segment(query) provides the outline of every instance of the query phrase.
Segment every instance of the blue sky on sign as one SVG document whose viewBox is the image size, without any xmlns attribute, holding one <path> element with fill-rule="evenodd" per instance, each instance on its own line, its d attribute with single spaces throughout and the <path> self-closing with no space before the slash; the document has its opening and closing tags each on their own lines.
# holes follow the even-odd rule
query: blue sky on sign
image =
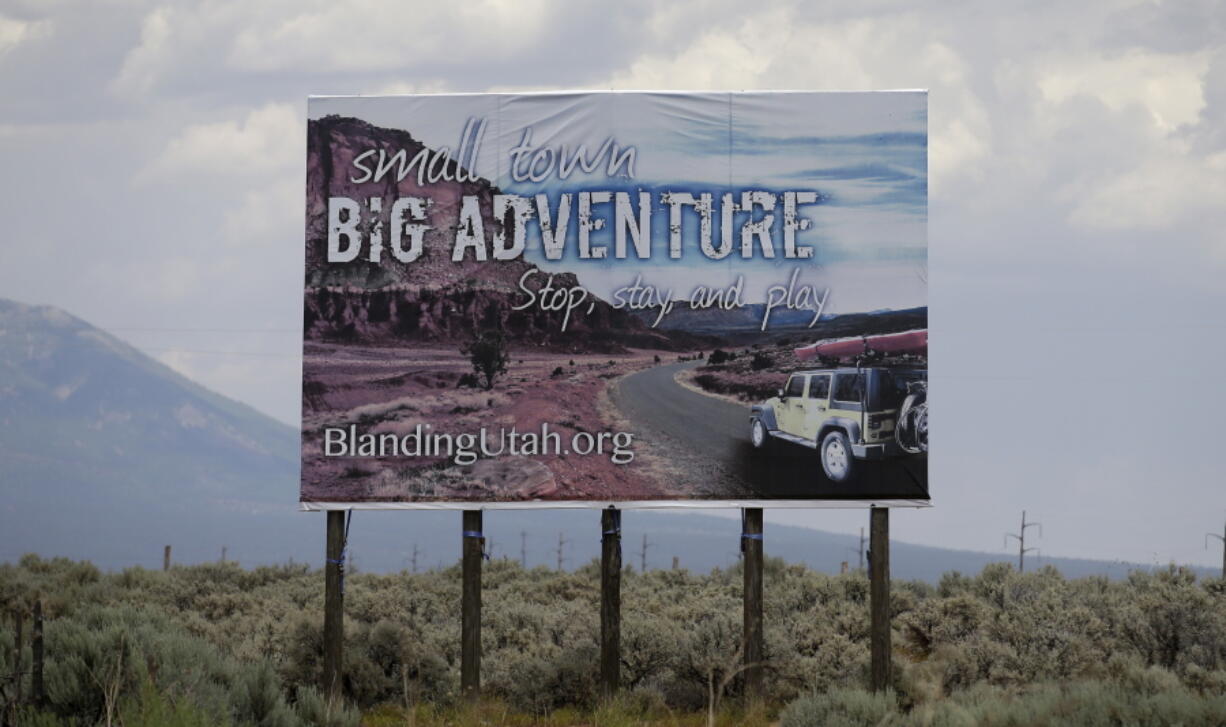
<svg viewBox="0 0 1226 727">
<path fill-rule="evenodd" d="M 582 283 L 604 298 L 642 273 L 646 283 L 675 287 L 684 296 L 697 285 L 725 285 L 744 275 L 748 300 L 761 303 L 769 286 L 787 282 L 795 268 L 801 271 L 798 281 L 832 289 L 828 311 L 845 312 L 925 306 L 927 166 L 926 94 L 919 92 L 805 94 L 549 94 L 534 96 L 439 95 L 422 98 L 313 98 L 310 117 L 336 114 L 406 131 L 433 148 L 457 151 L 464 127 L 472 120 L 487 121 L 475 171 L 505 191 L 526 196 L 547 193 L 556 214 L 559 195 L 583 190 L 651 192 L 653 202 L 651 258 L 629 265 L 610 256 L 600 260 L 580 260 L 575 242 L 579 226 L 572 221 L 563 258 L 552 262 L 543 257 L 537 223 L 530 222 L 526 257 L 547 270 L 576 272 Z M 727 192 L 740 202 L 742 190 L 763 189 L 781 195 L 787 190 L 817 193 L 817 203 L 800 207 L 800 214 L 811 221 L 811 229 L 797 233 L 797 242 L 813 250 L 811 259 L 784 259 L 781 206 L 774 212 L 774 260 L 758 252 L 748 261 L 737 252 L 718 262 L 701 256 L 698 243 L 698 213 L 689 207 L 683 214 L 683 255 L 679 260 L 668 257 L 668 208 L 660 202 L 662 193 L 712 194 L 717 207 Z M 611 176 L 607 161 L 588 172 L 578 167 L 564 177 L 556 169 L 539 180 L 512 178 L 510 150 L 526 139 L 557 165 L 564 152 L 571 159 L 582 146 L 584 159 L 596 160 L 600 148 L 609 148 L 607 159 L 632 147 L 636 153 L 633 178 L 619 165 Z M 612 247 L 612 204 L 593 207 L 607 222 L 604 230 L 592 234 L 593 245 Z M 717 208 L 712 232 L 718 242 L 723 224 Z M 737 230 L 747 216 L 739 213 L 733 220 Z"/>
</svg>

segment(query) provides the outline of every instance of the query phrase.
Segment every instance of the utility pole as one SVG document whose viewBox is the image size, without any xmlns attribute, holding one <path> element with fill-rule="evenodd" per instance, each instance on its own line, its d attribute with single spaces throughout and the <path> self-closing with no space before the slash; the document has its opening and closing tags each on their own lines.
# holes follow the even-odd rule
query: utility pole
<svg viewBox="0 0 1226 727">
<path fill-rule="evenodd" d="M 859 545 L 858 556 L 859 554 L 858 565 L 858 569 L 863 572 L 864 568 L 865 542 L 864 529 L 862 526 L 860 529 Z"/>
<path fill-rule="evenodd" d="M 645 533 L 642 539 L 642 544 L 640 552 L 640 558 L 641 572 L 646 574 L 647 566 L 647 554 L 649 546 L 652 545 L 648 540 L 647 535 Z"/>
<path fill-rule="evenodd" d="M 1026 512 L 1023 511 L 1022 516 L 1021 527 L 1019 533 L 1005 533 L 1005 548 L 1010 537 L 1017 539 L 1019 543 L 1018 567 L 1019 573 L 1024 572 L 1024 557 L 1027 552 L 1037 551 L 1039 549 L 1034 547 L 1028 548 L 1025 545 L 1026 531 L 1028 527 L 1039 527 L 1040 538 L 1042 535 L 1042 527 L 1039 522 L 1026 522 Z"/>
<path fill-rule="evenodd" d="M 1205 546 L 1208 550 L 1209 538 L 1211 537 L 1219 539 L 1223 544 L 1222 578 L 1226 580 L 1226 526 L 1224 526 L 1223 533 L 1221 536 L 1213 533 L 1207 533 L 1205 537 Z"/>
<path fill-rule="evenodd" d="M 857 553 L 858 557 L 858 571 L 862 572 L 864 568 L 865 548 L 864 528 L 860 528 L 860 532 L 858 549 L 848 546 L 845 550 L 851 550 Z M 847 572 L 849 563 L 844 562 L 841 570 L 841 574 Z"/>
<path fill-rule="evenodd" d="M 527 531 L 521 531 L 521 549 L 520 558 L 521 568 L 526 570 L 526 549 Z"/>
<path fill-rule="evenodd" d="M 569 541 L 565 540 L 562 532 L 559 532 L 558 539 L 558 544 L 556 552 L 557 566 L 557 570 L 560 571 L 563 569 L 564 559 L 564 550 L 565 546 Z"/>
</svg>

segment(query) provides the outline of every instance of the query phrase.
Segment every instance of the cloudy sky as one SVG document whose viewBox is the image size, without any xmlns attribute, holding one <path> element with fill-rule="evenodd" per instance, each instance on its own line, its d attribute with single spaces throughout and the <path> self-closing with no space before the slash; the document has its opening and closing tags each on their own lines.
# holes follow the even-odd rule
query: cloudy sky
<svg viewBox="0 0 1226 727">
<path fill-rule="evenodd" d="M 205 384 L 288 422 L 297 423 L 305 99 L 308 94 L 561 89 L 929 89 L 930 291 L 935 434 L 930 476 L 937 508 L 896 513 L 894 535 L 915 542 L 992 551 L 1025 508 L 1044 523 L 1044 553 L 1154 562 L 1220 562 L 1202 539 L 1226 520 L 1226 420 L 1226 203 L 1226 2 L 932 3 L 929 10 L 883 0 L 855 3 L 644 1 L 593 4 L 527 0 L 466 3 L 350 1 L 220 2 L 169 5 L 131 0 L 3 2 L 0 9 L 0 210 L 8 226 L 0 244 L 0 296 L 55 305 L 110 330 Z M 774 512 L 767 519 L 853 532 L 867 519 L 862 513 Z"/>
</svg>

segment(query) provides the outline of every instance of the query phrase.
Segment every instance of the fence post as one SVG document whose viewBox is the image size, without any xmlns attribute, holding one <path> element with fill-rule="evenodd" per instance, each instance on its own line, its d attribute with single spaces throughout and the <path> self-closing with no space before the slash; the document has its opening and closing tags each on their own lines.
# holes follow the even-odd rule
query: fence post
<svg viewBox="0 0 1226 727">
<path fill-rule="evenodd" d="M 14 705 L 20 707 L 22 700 L 22 678 L 24 613 L 20 610 L 15 610 L 14 615 L 14 652 L 13 665 L 15 690 Z"/>
<path fill-rule="evenodd" d="M 171 545 L 165 545 L 164 548 L 163 567 L 163 571 L 169 571 L 171 564 Z"/>
<path fill-rule="evenodd" d="M 763 512 L 761 508 L 745 508 L 743 512 L 743 527 L 742 540 L 744 556 L 743 561 L 743 625 L 745 678 L 746 696 L 754 700 L 762 696 L 763 620 Z"/>
<path fill-rule="evenodd" d="M 461 693 L 467 700 L 476 701 L 480 696 L 481 624 L 481 576 L 484 545 L 483 528 L 483 514 L 481 510 L 464 510 L 462 521 L 463 528 L 462 555 Z"/>
<path fill-rule="evenodd" d="M 343 613 L 343 568 L 345 545 L 344 521 L 346 512 L 339 510 L 327 510 L 326 531 L 325 593 L 323 647 L 323 684 L 325 696 L 330 699 L 337 699 L 341 697 L 343 681 L 343 640 L 344 636 Z"/>
<path fill-rule="evenodd" d="M 32 642 L 32 700 L 35 707 L 42 707 L 45 703 L 44 668 L 43 612 L 42 599 L 35 600 L 33 611 Z"/>
<path fill-rule="evenodd" d="M 889 549 L 889 509 L 874 507 L 870 511 L 870 598 L 871 620 L 870 632 L 871 650 L 871 686 L 874 691 L 882 691 L 888 688 L 891 682 L 891 647 Z"/>
<path fill-rule="evenodd" d="M 620 596 L 622 560 L 621 545 L 621 511 L 611 507 L 602 511 L 601 612 L 601 686 L 603 697 L 611 697 L 619 690 L 620 672 Z"/>
</svg>

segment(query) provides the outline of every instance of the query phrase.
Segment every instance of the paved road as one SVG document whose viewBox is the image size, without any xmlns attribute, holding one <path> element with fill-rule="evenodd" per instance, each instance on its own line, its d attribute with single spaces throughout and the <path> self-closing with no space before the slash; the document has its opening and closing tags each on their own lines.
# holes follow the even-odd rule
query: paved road
<svg viewBox="0 0 1226 727">
<path fill-rule="evenodd" d="M 749 407 L 695 392 L 676 383 L 674 377 L 679 370 L 696 366 L 700 362 L 685 362 L 654 367 L 623 379 L 613 393 L 614 401 L 643 437 L 649 436 L 683 461 L 696 455 L 704 461 L 712 463 L 756 498 L 805 499 L 815 497 L 838 499 L 926 497 L 927 487 L 926 457 L 901 458 L 881 463 L 863 463 L 854 482 L 835 484 L 825 477 L 815 451 L 777 440 L 763 452 L 754 451 L 748 440 Z M 739 497 L 747 493 L 732 493 L 729 497 Z"/>
</svg>

